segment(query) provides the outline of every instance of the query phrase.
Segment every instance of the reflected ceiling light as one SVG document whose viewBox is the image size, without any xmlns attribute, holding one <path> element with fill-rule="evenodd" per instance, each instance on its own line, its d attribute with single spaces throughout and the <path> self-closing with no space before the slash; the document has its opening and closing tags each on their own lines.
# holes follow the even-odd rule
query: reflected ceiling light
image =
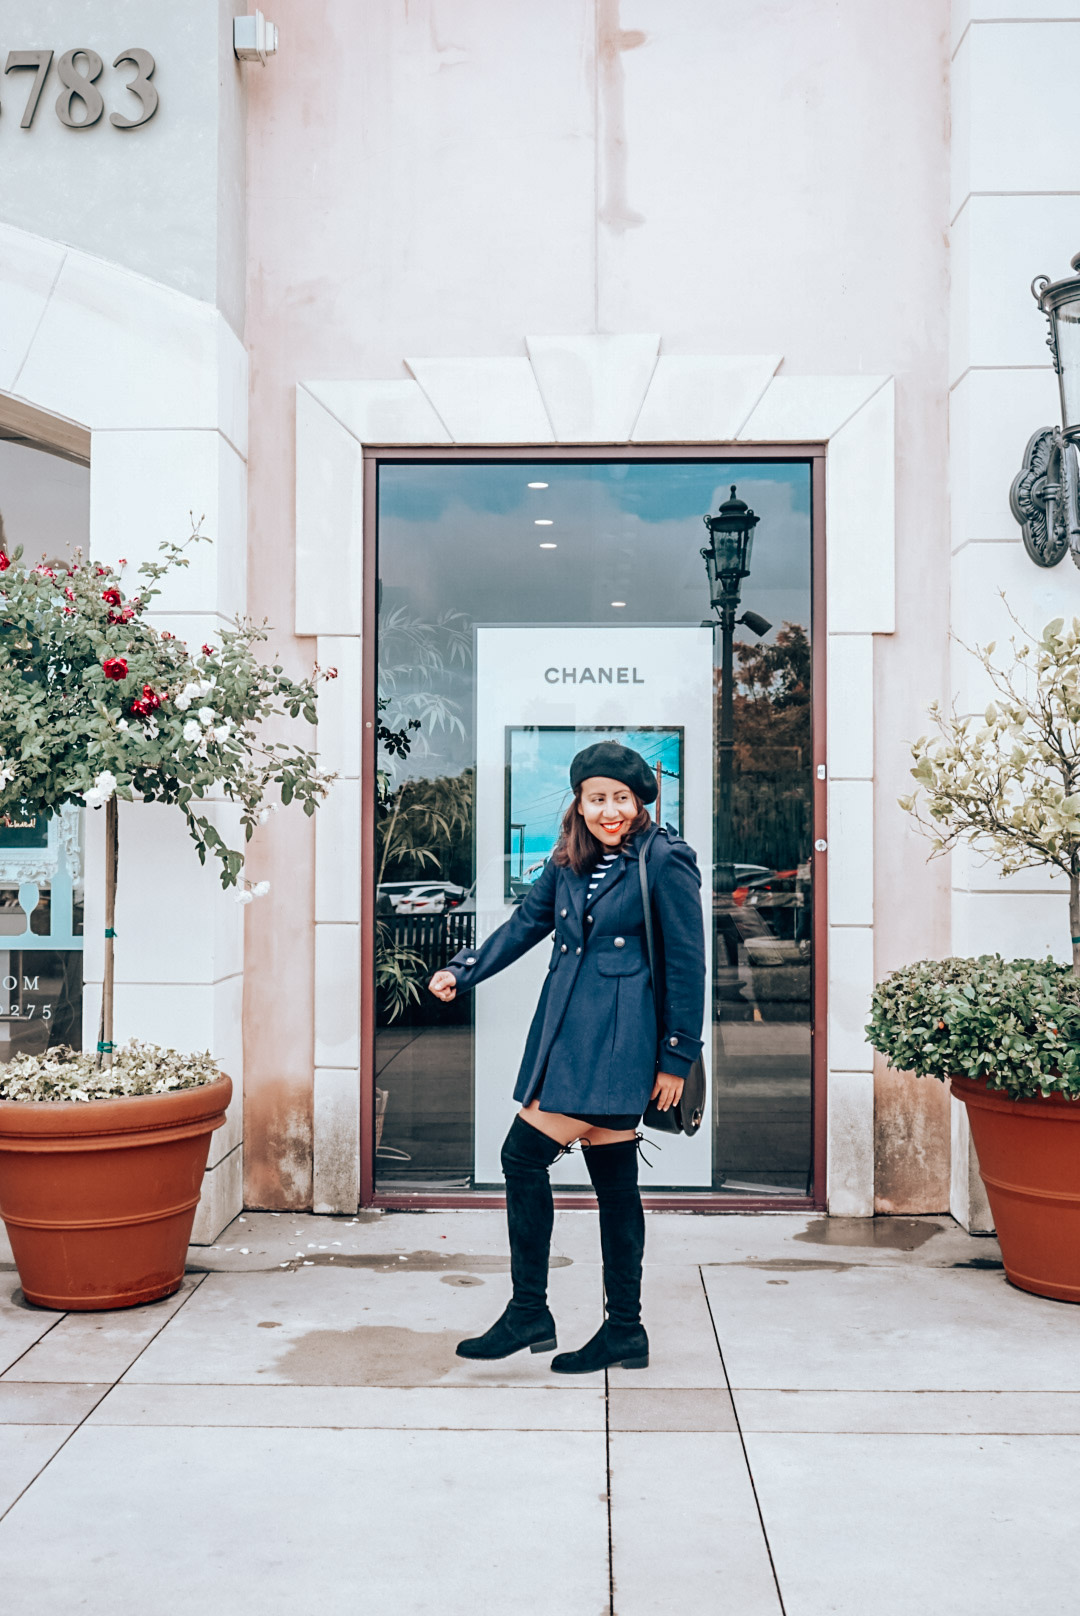
<svg viewBox="0 0 1080 1616">
<path fill-rule="evenodd" d="M 534 519 L 534 525 L 541 525 L 548 526 L 553 525 L 553 519 Z"/>
<path fill-rule="evenodd" d="M 539 546 L 540 548 L 550 550 L 557 548 L 557 544 L 553 541 L 549 541 L 545 542 L 541 542 Z"/>
<path fill-rule="evenodd" d="M 529 482 L 527 486 L 531 489 L 544 489 L 549 487 L 548 482 L 536 481 Z"/>
<path fill-rule="evenodd" d="M 626 606 L 626 601 L 612 601 L 610 606 L 617 608 L 621 608 Z"/>
</svg>

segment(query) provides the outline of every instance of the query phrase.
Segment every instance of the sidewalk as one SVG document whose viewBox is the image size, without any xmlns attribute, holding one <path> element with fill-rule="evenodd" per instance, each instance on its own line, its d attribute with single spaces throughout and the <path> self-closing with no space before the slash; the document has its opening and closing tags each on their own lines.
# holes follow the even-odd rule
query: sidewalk
<svg viewBox="0 0 1080 1616">
<path fill-rule="evenodd" d="M 455 1341 L 490 1324 L 509 1291 L 501 1214 L 482 1211 L 331 1218 L 248 1213 L 212 1249 L 196 1248 L 180 1295 L 131 1313 L 51 1315 L 22 1305 L 13 1268 L 0 1268 L 0 1557 L 0 1605 L 6 1616 L 207 1616 L 672 1616 L 1015 1616 L 1070 1616 L 1076 1608 L 1080 1458 L 1080 1309 L 1020 1294 L 1005 1283 L 994 1242 L 968 1238 L 947 1219 L 810 1220 L 803 1216 L 650 1215 L 645 1298 L 653 1367 L 575 1381 L 552 1376 L 548 1358 L 526 1354 L 484 1367 L 454 1357 Z M 600 1282 L 595 1215 L 557 1215 L 551 1291 L 562 1348 L 582 1343 L 600 1320 Z"/>
</svg>

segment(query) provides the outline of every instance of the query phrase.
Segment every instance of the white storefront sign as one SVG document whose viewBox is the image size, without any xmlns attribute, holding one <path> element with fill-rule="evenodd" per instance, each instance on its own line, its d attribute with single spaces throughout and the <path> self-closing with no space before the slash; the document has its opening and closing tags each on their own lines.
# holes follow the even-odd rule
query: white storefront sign
<svg viewBox="0 0 1080 1616">
<path fill-rule="evenodd" d="M 550 851 L 559 818 L 571 799 L 566 769 L 573 752 L 609 734 L 639 749 L 659 770 L 661 821 L 670 820 L 698 852 L 707 904 L 711 893 L 713 636 L 699 627 L 480 627 L 476 631 L 476 798 L 477 938 L 479 943 L 508 918 Z M 528 1028 L 544 979 L 549 951 L 545 943 L 477 989 L 475 1016 L 475 1173 L 477 1184 L 500 1183 L 499 1149 L 515 1110 L 512 1091 Z M 663 1152 L 647 1179 L 651 1187 L 708 1187 L 711 1182 L 711 1129 L 704 1126 L 693 1140 L 663 1139 Z M 579 1155 L 564 1157 L 552 1172 L 557 1182 L 573 1185 L 587 1181 Z M 706 926 L 707 956 L 712 927 Z"/>
</svg>

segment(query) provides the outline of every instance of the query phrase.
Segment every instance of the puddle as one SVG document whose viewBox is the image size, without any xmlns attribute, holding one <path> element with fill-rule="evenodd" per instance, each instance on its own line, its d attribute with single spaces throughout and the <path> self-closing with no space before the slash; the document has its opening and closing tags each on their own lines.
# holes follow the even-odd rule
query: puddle
<svg viewBox="0 0 1080 1616">
<path fill-rule="evenodd" d="M 288 1271 L 309 1265 L 339 1269 L 357 1269 L 380 1273 L 406 1273 L 411 1272 L 472 1274 L 501 1273 L 510 1272 L 509 1255 L 475 1254 L 420 1250 L 407 1253 L 333 1253 L 310 1251 L 298 1251 L 285 1267 L 265 1271 Z M 573 1260 L 564 1256 L 553 1256 L 548 1267 L 553 1269 L 570 1266 Z"/>
<path fill-rule="evenodd" d="M 781 1272 L 831 1272 L 840 1273 L 856 1267 L 865 1267 L 865 1264 L 823 1260 L 790 1258 L 775 1258 L 773 1259 L 750 1259 L 731 1265 L 745 1267 L 757 1270 Z"/>
<path fill-rule="evenodd" d="M 979 1257 L 953 1263 L 949 1266 L 955 1269 L 970 1269 L 984 1271 L 1004 1271 L 1004 1264 L 1000 1259 L 986 1258 Z"/>
<path fill-rule="evenodd" d="M 425 1386 L 444 1379 L 460 1362 L 454 1350 L 463 1333 L 459 1330 L 423 1332 L 395 1326 L 361 1325 L 347 1330 L 315 1330 L 297 1339 L 274 1364 L 274 1370 L 296 1385 L 353 1386 Z"/>
<path fill-rule="evenodd" d="M 910 1252 L 918 1249 L 943 1230 L 940 1224 L 913 1217 L 884 1216 L 864 1219 L 836 1217 L 812 1219 L 804 1231 L 792 1237 L 798 1241 L 828 1246 L 862 1247 Z"/>
</svg>

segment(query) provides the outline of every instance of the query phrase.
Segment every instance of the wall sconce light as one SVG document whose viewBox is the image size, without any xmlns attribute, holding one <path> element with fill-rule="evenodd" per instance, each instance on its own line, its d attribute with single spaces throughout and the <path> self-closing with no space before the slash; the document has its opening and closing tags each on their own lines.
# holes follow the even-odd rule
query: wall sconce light
<svg viewBox="0 0 1080 1616">
<path fill-rule="evenodd" d="M 1080 443 L 1080 253 L 1071 260 L 1073 276 L 1052 283 L 1044 274 L 1033 281 L 1031 291 L 1050 325 L 1047 340 L 1059 384 L 1061 427 L 1043 427 L 1032 436 L 1025 451 L 1023 466 L 1010 487 L 1010 507 L 1022 530 L 1026 551 L 1037 565 L 1048 568 L 1059 564 L 1068 549 L 1075 564 L 1080 568 L 1080 482 L 1077 454 Z"/>
<path fill-rule="evenodd" d="M 278 46 L 278 30 L 276 25 L 266 20 L 261 11 L 256 10 L 253 14 L 233 18 L 233 42 L 234 54 L 240 61 L 259 60 L 264 66 L 269 55 L 276 53 Z"/>
</svg>

